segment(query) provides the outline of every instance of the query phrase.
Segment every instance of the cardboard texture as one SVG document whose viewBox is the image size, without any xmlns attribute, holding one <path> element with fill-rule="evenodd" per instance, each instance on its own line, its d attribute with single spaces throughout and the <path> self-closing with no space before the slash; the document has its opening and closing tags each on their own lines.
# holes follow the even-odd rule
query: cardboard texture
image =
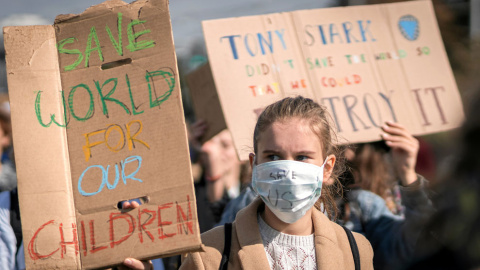
<svg viewBox="0 0 480 270">
<path fill-rule="evenodd" d="M 197 250 L 201 245 L 184 118 L 167 0 L 151 0 L 127 4 L 121 1 L 110 1 L 90 8 L 80 15 L 59 15 L 53 26 L 5 27 L 4 32 L 7 66 L 22 223 L 27 269 L 88 269 L 111 266 L 121 263 L 127 257 L 145 259 Z M 137 209 L 123 212 L 117 208 L 118 202 L 136 198 L 146 198 L 147 202 Z"/>
<path fill-rule="evenodd" d="M 208 124 L 208 128 L 204 135 L 200 139 L 202 144 L 223 130 L 227 128 L 227 126 L 225 122 L 223 110 L 222 110 L 209 64 L 207 63 L 186 76 L 187 83 L 189 87 L 192 98 L 196 118 L 205 120 Z"/>
<path fill-rule="evenodd" d="M 252 144 L 252 136 L 257 117 L 264 107 L 287 96 L 301 95 L 309 97 L 326 106 L 337 129 L 337 134 L 341 143 L 354 143 L 380 140 L 381 127 L 385 121 L 391 120 L 404 124 L 415 136 L 443 131 L 458 127 L 464 119 L 463 108 L 460 97 L 444 48 L 430 1 L 411 1 L 400 3 L 307 10 L 256 16 L 204 21 L 203 26 L 211 70 L 227 125 L 231 131 L 240 159 L 247 160 Z"/>
</svg>

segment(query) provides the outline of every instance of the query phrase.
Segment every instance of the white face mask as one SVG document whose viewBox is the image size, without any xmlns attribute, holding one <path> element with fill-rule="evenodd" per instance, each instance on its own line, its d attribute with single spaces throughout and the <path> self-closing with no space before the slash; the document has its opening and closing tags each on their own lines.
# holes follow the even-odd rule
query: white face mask
<svg viewBox="0 0 480 270">
<path fill-rule="evenodd" d="M 324 167 L 326 160 L 322 166 L 318 166 L 311 164 L 297 161 L 285 160 L 267 162 L 253 166 L 252 179 L 252 187 L 274 214 L 281 220 L 286 223 L 294 223 L 303 216 L 313 206 L 320 196 L 322 188 Z"/>
</svg>

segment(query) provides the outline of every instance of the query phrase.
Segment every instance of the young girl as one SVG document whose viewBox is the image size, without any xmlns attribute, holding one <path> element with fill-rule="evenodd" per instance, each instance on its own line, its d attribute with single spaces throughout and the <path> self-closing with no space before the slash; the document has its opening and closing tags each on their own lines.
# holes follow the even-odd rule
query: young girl
<svg viewBox="0 0 480 270">
<path fill-rule="evenodd" d="M 310 99 L 299 97 L 282 99 L 267 107 L 258 119 L 254 133 L 254 153 L 250 154 L 250 163 L 252 167 L 252 186 L 260 196 L 244 209 L 239 212 L 232 226 L 231 234 L 227 234 L 227 238 L 231 238 L 231 245 L 225 245 L 226 234 L 223 226 L 213 229 L 201 235 L 205 251 L 188 254 L 180 269 L 220 269 L 224 247 L 230 250 L 227 265 L 229 269 L 356 269 L 355 262 L 363 269 L 373 269 L 373 252 L 369 242 L 362 235 L 353 233 L 359 255 L 355 261 L 348 235 L 345 229 L 333 222 L 320 209 L 332 216 L 331 209 L 335 209 L 330 187 L 337 174 L 334 166 L 336 161 L 336 147 L 332 141 L 332 131 L 327 119 L 327 113 L 325 109 Z M 137 265 L 138 261 L 127 258 L 126 262 L 131 266 Z"/>
</svg>

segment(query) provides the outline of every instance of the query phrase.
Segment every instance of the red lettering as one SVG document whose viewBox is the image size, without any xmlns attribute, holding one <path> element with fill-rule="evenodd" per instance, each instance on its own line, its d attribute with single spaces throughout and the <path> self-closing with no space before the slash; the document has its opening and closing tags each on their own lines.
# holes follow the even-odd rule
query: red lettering
<svg viewBox="0 0 480 270">
<path fill-rule="evenodd" d="M 328 87 L 327 83 L 326 82 L 326 77 L 322 77 L 321 81 L 322 85 L 322 86 L 327 87 Z"/>
<path fill-rule="evenodd" d="M 63 225 L 61 222 L 59 228 L 61 240 L 60 244 L 61 246 L 61 258 L 65 257 L 62 255 L 66 254 L 66 245 L 74 245 L 75 249 L 75 254 L 77 255 L 79 251 L 78 241 L 77 237 L 77 233 L 76 224 L 72 223 L 72 228 L 73 240 L 70 242 L 66 242 L 64 238 Z"/>
<path fill-rule="evenodd" d="M 96 247 L 95 245 L 95 241 L 94 224 L 94 220 L 90 220 L 89 224 L 90 230 L 90 241 L 92 248 L 90 251 L 92 253 L 94 253 L 107 248 L 107 245 L 103 246 Z"/>
<path fill-rule="evenodd" d="M 354 74 L 353 76 L 354 82 L 355 84 L 359 84 L 361 81 L 361 77 L 358 75 Z"/>
<path fill-rule="evenodd" d="M 162 221 L 161 216 L 161 210 L 171 208 L 173 205 L 173 203 L 166 203 L 168 204 L 164 204 L 158 207 L 158 227 L 159 239 L 163 240 L 164 239 L 170 237 L 172 237 L 176 235 L 176 233 L 170 234 L 164 232 L 163 227 L 163 226 L 167 225 L 171 225 L 173 223 L 170 221 Z"/>
<path fill-rule="evenodd" d="M 143 231 L 142 233 L 143 230 L 152 241 L 154 241 L 154 237 L 153 236 L 150 232 L 145 229 L 145 225 L 146 226 L 150 224 L 154 221 L 156 213 L 157 212 L 145 209 L 141 209 L 143 210 L 139 210 L 138 218 L 138 222 L 139 226 L 138 225 L 139 230 L 139 234 L 140 242 L 143 243 Z M 143 213 L 145 213 L 149 216 L 148 217 L 142 224 L 142 220 L 141 217 Z"/>
<path fill-rule="evenodd" d="M 351 84 L 348 78 L 349 77 L 345 77 L 345 81 L 346 85 L 350 85 Z"/>
<path fill-rule="evenodd" d="M 87 248 L 86 237 L 84 221 L 81 221 L 81 238 L 82 248 L 84 251 L 84 256 L 87 256 Z"/>
<path fill-rule="evenodd" d="M 295 81 L 291 82 L 291 85 L 292 89 L 296 89 L 300 87 L 299 86 L 298 81 Z"/>
<path fill-rule="evenodd" d="M 267 89 L 266 93 L 268 93 L 275 94 L 275 93 L 271 87 L 269 86 L 271 85 L 267 85 Z"/>
<path fill-rule="evenodd" d="M 135 226 L 135 221 L 133 217 L 127 213 L 111 213 L 109 222 L 110 224 L 110 240 L 111 242 L 110 245 L 112 249 L 115 245 L 118 245 L 123 242 L 127 239 L 133 234 Z M 129 227 L 128 230 L 128 234 L 124 236 L 120 239 L 116 241 L 114 239 L 114 228 L 113 221 L 118 219 L 123 219 L 127 222 Z"/>
<path fill-rule="evenodd" d="M 44 229 L 46 226 L 54 223 L 54 220 L 50 220 L 41 226 L 40 227 L 34 234 L 28 245 L 28 248 L 29 254 L 32 260 L 35 260 L 47 258 L 51 256 L 61 248 L 59 248 L 46 255 L 42 255 L 37 252 L 36 240 L 40 231 Z"/>
<path fill-rule="evenodd" d="M 177 226 L 179 235 L 180 234 L 182 234 L 182 229 L 185 234 L 188 234 L 189 230 L 193 235 L 193 222 L 188 220 L 191 220 L 192 218 L 191 208 L 190 203 L 189 196 L 187 196 L 188 210 L 187 214 L 188 218 L 183 211 L 183 210 L 180 205 L 176 202 L 177 216 L 177 221 L 178 225 Z M 183 222 L 186 221 L 188 222 Z M 186 228 L 185 226 L 186 223 Z"/>
<path fill-rule="evenodd" d="M 330 78 L 329 81 L 329 83 L 331 87 L 335 87 L 336 86 L 336 82 L 334 78 Z"/>
<path fill-rule="evenodd" d="M 253 96 L 256 97 L 256 89 L 255 91 L 256 86 L 249 86 L 249 87 L 252 91 Z"/>
</svg>

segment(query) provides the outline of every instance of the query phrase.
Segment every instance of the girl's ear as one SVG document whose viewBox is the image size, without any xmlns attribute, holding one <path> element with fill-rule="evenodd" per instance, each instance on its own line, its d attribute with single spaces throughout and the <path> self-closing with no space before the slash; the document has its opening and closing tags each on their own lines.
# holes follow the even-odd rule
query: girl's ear
<svg viewBox="0 0 480 270">
<path fill-rule="evenodd" d="M 329 155 L 326 160 L 324 167 L 324 173 L 323 171 L 324 177 L 324 183 L 329 184 L 333 184 L 333 179 L 330 178 L 333 172 L 334 164 L 335 166 L 336 159 L 335 155 Z"/>
<path fill-rule="evenodd" d="M 249 162 L 252 169 L 253 169 L 253 164 L 255 156 L 255 155 L 254 153 L 250 153 L 249 156 Z"/>
</svg>

